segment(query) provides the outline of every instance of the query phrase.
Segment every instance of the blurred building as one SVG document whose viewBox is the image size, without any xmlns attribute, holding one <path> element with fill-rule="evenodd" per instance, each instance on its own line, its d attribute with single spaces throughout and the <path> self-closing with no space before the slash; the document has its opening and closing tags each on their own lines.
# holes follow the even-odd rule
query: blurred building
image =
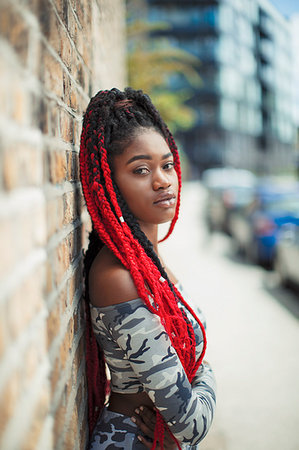
<svg viewBox="0 0 299 450">
<path fill-rule="evenodd" d="M 298 84 L 299 76 L 299 12 L 290 17 L 291 24 L 292 36 L 292 44 L 293 44 L 292 48 L 293 70 L 293 84 L 294 114 L 294 119 L 296 131 L 296 162 L 297 174 L 299 178 L 299 82 Z"/>
<path fill-rule="evenodd" d="M 292 110 L 292 82 L 290 32 L 289 22 L 276 10 L 268 0 L 247 0 L 243 2 L 235 0 L 147 0 L 149 21 L 164 21 L 170 24 L 169 28 L 153 33 L 153 38 L 168 37 L 173 44 L 198 56 L 201 62 L 199 71 L 202 79 L 202 85 L 196 90 L 190 102 L 197 109 L 197 121 L 193 129 L 179 135 L 183 147 L 199 171 L 212 166 L 230 165 L 261 171 L 274 171 L 291 166 L 294 161 L 294 130 Z M 174 89 L 182 87 L 187 82 L 183 76 L 172 80 Z"/>
</svg>

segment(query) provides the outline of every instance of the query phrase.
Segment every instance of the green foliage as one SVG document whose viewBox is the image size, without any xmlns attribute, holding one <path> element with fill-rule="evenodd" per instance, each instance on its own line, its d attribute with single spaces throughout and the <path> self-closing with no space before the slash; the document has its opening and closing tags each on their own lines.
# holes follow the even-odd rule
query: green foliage
<svg viewBox="0 0 299 450">
<path fill-rule="evenodd" d="M 182 91 L 178 92 L 172 92 L 166 89 L 159 91 L 155 91 L 150 94 L 152 101 L 159 111 L 161 115 L 173 133 L 179 130 L 187 129 L 193 126 L 195 118 L 195 111 L 184 103 L 190 96 Z"/>
<path fill-rule="evenodd" d="M 141 89 L 149 95 L 159 110 L 163 118 L 168 125 L 172 132 L 187 129 L 194 125 L 196 113 L 192 108 L 185 103 L 192 95 L 194 88 L 198 87 L 201 82 L 198 72 L 199 61 L 196 57 L 189 53 L 171 45 L 168 39 L 164 38 L 150 38 L 149 33 L 156 30 L 168 29 L 169 25 L 163 22 L 155 23 L 149 23 L 139 18 L 135 20 L 131 16 L 127 29 L 129 46 L 128 57 L 128 69 L 129 85 L 136 89 Z M 170 87 L 170 82 L 173 77 L 184 77 L 186 81 L 184 89 L 174 91 Z M 132 7 L 136 6 L 136 2 L 133 2 Z M 128 10 L 130 15 L 130 1 Z"/>
</svg>

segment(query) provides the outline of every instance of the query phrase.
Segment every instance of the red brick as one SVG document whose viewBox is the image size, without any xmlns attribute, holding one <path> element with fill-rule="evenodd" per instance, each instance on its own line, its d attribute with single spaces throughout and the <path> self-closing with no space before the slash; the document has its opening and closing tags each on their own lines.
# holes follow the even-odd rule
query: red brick
<svg viewBox="0 0 299 450">
<path fill-rule="evenodd" d="M 73 222 L 78 217 L 78 213 L 76 205 L 76 193 L 77 192 L 74 191 L 64 194 L 63 198 L 64 210 L 64 218 L 63 223 L 66 224 Z"/>
<path fill-rule="evenodd" d="M 46 204 L 47 234 L 48 239 L 57 231 L 61 229 L 64 223 L 64 214 L 63 197 L 56 197 L 48 200 Z"/>
<path fill-rule="evenodd" d="M 50 150 L 48 154 L 49 162 L 49 173 L 50 181 L 54 184 L 60 183 L 64 181 L 66 177 L 67 170 L 66 169 L 66 152 L 64 151 L 60 151 Z"/>
<path fill-rule="evenodd" d="M 55 429 L 54 438 L 54 444 L 53 448 L 58 448 L 57 444 L 62 434 L 65 424 L 66 411 L 66 406 L 64 397 L 62 397 L 60 404 L 55 414 L 54 421 L 54 431 Z"/>
<path fill-rule="evenodd" d="M 4 430 L 7 424 L 14 414 L 16 409 L 19 402 L 20 397 L 22 393 L 21 386 L 22 374 L 19 372 L 12 372 L 9 377 L 5 386 L 1 393 L 0 400 L 1 421 L 0 434 L 2 430 Z"/>
<path fill-rule="evenodd" d="M 91 65 L 90 42 L 89 40 L 84 40 L 83 45 L 82 53 L 81 55 L 83 59 L 84 62 L 89 69 L 89 70 L 93 69 L 91 67 Z"/>
<path fill-rule="evenodd" d="M 59 113 L 59 109 L 58 104 L 54 101 L 49 101 L 48 106 L 48 115 L 49 131 L 49 135 L 59 138 L 60 138 L 60 130 Z"/>
<path fill-rule="evenodd" d="M 40 94 L 35 91 L 31 93 L 30 94 L 30 112 L 31 118 L 30 125 L 34 128 L 38 128 L 41 130 L 45 129 L 47 126 L 47 111 L 45 108 L 45 103 L 44 99 L 40 96 Z"/>
<path fill-rule="evenodd" d="M 54 284 L 53 279 L 53 271 L 52 267 L 54 264 L 53 259 L 49 254 L 46 263 L 46 282 L 45 291 L 46 295 L 51 293 L 53 289 Z"/>
<path fill-rule="evenodd" d="M 75 448 L 76 446 L 77 430 L 78 432 L 77 426 L 78 428 L 78 412 L 76 404 L 75 404 L 72 409 L 72 414 L 67 433 L 65 435 L 64 448 L 70 450 Z"/>
<path fill-rule="evenodd" d="M 37 205 L 36 207 L 31 209 L 31 212 L 28 212 L 28 220 L 29 220 L 31 216 L 33 243 L 34 247 L 41 247 L 46 245 L 46 226 L 45 213 L 46 215 L 45 205 Z"/>
<path fill-rule="evenodd" d="M 21 124 L 25 124 L 28 119 L 29 112 L 28 97 L 24 87 L 21 83 L 20 81 L 15 84 L 13 92 L 11 93 L 13 109 L 12 115 L 12 119 L 18 123 Z"/>
<path fill-rule="evenodd" d="M 84 34 L 82 32 L 78 32 L 76 35 L 75 40 L 76 49 L 79 54 L 82 55 L 83 51 L 84 40 L 85 38 Z"/>
<path fill-rule="evenodd" d="M 79 157 L 77 153 L 75 152 L 67 152 L 67 180 L 70 181 L 79 181 Z"/>
<path fill-rule="evenodd" d="M 46 385 L 40 390 L 40 396 L 37 403 L 35 407 L 35 411 L 34 416 L 31 422 L 31 425 L 23 441 L 23 446 L 22 444 L 21 450 L 31 450 L 37 446 L 41 431 L 45 420 L 49 410 L 50 400 L 48 386 Z"/>
<path fill-rule="evenodd" d="M 69 8 L 68 11 L 68 20 L 67 27 L 71 37 L 72 38 L 74 42 L 75 41 L 77 33 L 79 32 L 77 22 L 71 8 Z"/>
<path fill-rule="evenodd" d="M 76 66 L 76 70 L 73 71 L 73 75 L 77 83 L 84 89 L 84 70 L 83 65 L 79 59 L 80 58 L 78 58 Z"/>
<path fill-rule="evenodd" d="M 61 25 L 54 11 L 51 11 L 50 15 L 49 32 L 48 42 L 52 48 L 56 51 L 57 54 L 61 56 L 61 50 L 62 42 L 65 42 L 67 38 L 65 31 L 61 26 Z"/>
<path fill-rule="evenodd" d="M 53 340 L 56 338 L 60 331 L 61 321 L 61 314 L 60 301 L 59 301 L 61 297 L 59 297 L 59 298 L 54 305 L 49 313 L 49 315 L 47 321 L 47 344 L 48 350 L 53 342 Z"/>
<path fill-rule="evenodd" d="M 14 240 L 14 244 L 17 248 L 19 257 L 22 256 L 27 256 L 34 248 L 39 247 L 45 245 L 46 241 L 46 232 L 45 213 L 45 209 L 43 204 L 36 204 L 34 205 L 29 205 L 27 210 L 23 211 L 19 215 L 15 215 L 14 219 L 17 221 L 16 226 L 17 231 L 18 230 L 22 229 L 22 233 L 16 232 Z"/>
<path fill-rule="evenodd" d="M 17 224 L 9 217 L 0 220 L 0 230 L 1 236 L 6 238 L 0 239 L 0 253 L 2 256 L 0 259 L 0 276 L 1 278 L 12 270 L 13 266 L 17 263 L 19 259 L 18 250 L 18 246 L 15 241 L 17 235 L 18 229 Z M 11 243 L 14 242 L 14 245 Z"/>
<path fill-rule="evenodd" d="M 42 133 L 45 134 L 45 135 L 49 133 L 49 120 L 48 103 L 45 98 L 41 98 L 40 102 L 39 121 L 39 127 Z"/>
<path fill-rule="evenodd" d="M 68 340 L 69 346 L 69 350 L 71 351 L 73 347 L 74 333 L 74 316 L 71 316 L 69 322 L 67 330 Z"/>
<path fill-rule="evenodd" d="M 69 142 L 73 142 L 73 117 L 66 111 L 61 109 L 60 112 L 60 124 L 61 136 L 64 141 Z"/>
<path fill-rule="evenodd" d="M 4 428 L 7 423 L 14 415 L 20 403 L 21 397 L 27 393 L 28 389 L 32 389 L 32 380 L 40 366 L 40 361 L 43 354 L 43 339 L 39 339 L 33 343 L 26 349 L 26 353 L 20 355 L 19 368 L 11 373 L 3 390 L 0 397 L 1 423 L 1 428 Z M 40 395 L 40 399 L 37 406 L 41 417 L 46 411 L 49 402 L 48 389 L 42 389 Z"/>
<path fill-rule="evenodd" d="M 78 94 L 77 89 L 74 83 L 72 84 L 72 88 L 70 92 L 70 104 L 71 108 L 73 108 L 76 112 L 78 109 L 79 104 L 78 99 Z"/>
<path fill-rule="evenodd" d="M 73 52 L 73 48 L 68 35 L 64 32 L 63 31 L 63 36 L 61 40 L 60 41 L 60 47 L 59 51 L 61 58 L 64 63 L 68 68 L 69 70 L 72 66 L 73 60 L 74 59 Z"/>
<path fill-rule="evenodd" d="M 28 7 L 32 13 L 37 17 L 40 9 L 40 0 L 31 0 L 28 4 L 27 2 Z"/>
<path fill-rule="evenodd" d="M 14 48 L 20 59 L 23 65 L 25 65 L 27 61 L 28 52 L 29 34 L 28 27 L 19 13 L 15 9 L 12 5 L 7 4 L 0 7 L 0 27 L 2 36 L 6 38 Z"/>
<path fill-rule="evenodd" d="M 82 6 L 84 12 L 85 20 L 85 24 L 87 27 L 89 23 L 90 25 L 92 18 L 91 13 L 92 13 L 89 0 L 81 0 Z"/>
<path fill-rule="evenodd" d="M 63 15 L 63 9 L 65 1 L 66 0 L 55 0 L 55 5 L 57 9 L 58 13 L 61 17 L 62 19 Z"/>
<path fill-rule="evenodd" d="M 62 372 L 60 359 L 58 355 L 52 364 L 50 376 L 51 396 L 52 397 L 54 396 L 59 380 L 63 372 Z"/>
<path fill-rule="evenodd" d="M 64 98 L 66 103 L 68 104 L 69 102 L 69 98 L 71 87 L 71 80 L 69 76 L 66 72 L 64 72 L 63 76 L 63 80 Z"/>
<path fill-rule="evenodd" d="M 63 98 L 63 68 L 60 62 L 49 52 L 47 48 L 43 47 L 42 50 L 43 67 L 42 78 L 45 88 L 52 93 L 56 94 L 58 97 Z"/>
<path fill-rule="evenodd" d="M 51 19 L 52 16 L 54 11 L 52 6 L 50 2 L 41 2 L 37 0 L 37 4 L 38 3 L 35 7 L 35 11 L 38 15 L 38 21 L 41 33 L 47 38 L 48 41 L 50 35 Z"/>
<path fill-rule="evenodd" d="M 39 33 L 35 30 L 30 27 L 30 49 L 28 59 L 28 69 L 33 76 L 38 79 L 40 74 L 40 66 L 41 56 L 42 46 Z M 41 1 L 39 0 L 31 0 L 31 4 L 35 2 L 36 1 Z"/>
<path fill-rule="evenodd" d="M 69 257 L 68 240 L 63 240 L 65 241 L 61 242 L 55 250 L 56 256 L 56 263 L 54 275 L 55 281 L 54 279 L 55 285 L 55 286 L 59 286 L 63 278 L 68 267 L 70 262 Z"/>
<path fill-rule="evenodd" d="M 7 320 L 9 332 L 12 339 L 15 339 L 26 330 L 28 326 L 37 313 L 43 308 L 43 270 L 42 269 L 37 269 L 26 279 L 18 287 L 11 296 L 8 302 Z M 24 299 L 28 299 L 28 301 L 24 301 Z"/>
<path fill-rule="evenodd" d="M 66 332 L 60 346 L 59 351 L 59 356 L 61 364 L 62 370 L 64 370 L 66 365 L 66 361 L 67 361 L 70 354 L 70 348 L 69 344 L 70 340 L 70 336 L 69 336 L 68 332 Z"/>
<path fill-rule="evenodd" d="M 34 377 L 37 373 L 41 366 L 42 361 L 44 358 L 47 350 L 46 347 L 46 331 L 44 326 L 40 326 L 38 335 L 34 338 L 36 339 L 30 343 L 25 350 L 22 356 L 23 362 L 21 366 L 20 370 L 22 374 L 22 390 L 26 391 L 32 389 L 32 381 Z"/>
<path fill-rule="evenodd" d="M 79 0 L 78 0 L 74 2 L 75 4 L 75 11 L 79 22 L 82 28 L 83 26 L 87 24 L 86 23 L 85 17 L 86 13 L 81 1 Z M 86 5 L 88 9 L 89 7 L 90 9 L 90 5 Z M 79 33 L 82 34 L 84 33 Z"/>
</svg>

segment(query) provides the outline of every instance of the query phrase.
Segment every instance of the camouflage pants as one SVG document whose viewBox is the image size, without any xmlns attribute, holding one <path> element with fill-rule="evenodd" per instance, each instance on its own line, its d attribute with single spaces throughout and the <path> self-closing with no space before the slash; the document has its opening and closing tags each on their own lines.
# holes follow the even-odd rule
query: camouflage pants
<svg viewBox="0 0 299 450">
<path fill-rule="evenodd" d="M 110 411 L 105 407 L 96 425 L 91 438 L 89 450 L 114 450 L 118 449 L 127 450 L 144 450 L 146 447 L 138 440 L 137 435 L 141 434 L 136 425 L 131 421 L 130 417 L 114 412 Z"/>
<path fill-rule="evenodd" d="M 110 411 L 106 408 L 104 408 L 102 413 L 99 418 L 92 435 L 88 449 L 89 450 L 114 450 L 118 449 L 125 450 L 144 450 L 146 447 L 138 440 L 137 435 L 144 435 L 139 428 L 131 421 L 130 417 L 114 412 Z M 183 450 L 194 450 L 198 449 L 198 446 L 190 446 L 185 444 L 181 446 Z"/>
</svg>

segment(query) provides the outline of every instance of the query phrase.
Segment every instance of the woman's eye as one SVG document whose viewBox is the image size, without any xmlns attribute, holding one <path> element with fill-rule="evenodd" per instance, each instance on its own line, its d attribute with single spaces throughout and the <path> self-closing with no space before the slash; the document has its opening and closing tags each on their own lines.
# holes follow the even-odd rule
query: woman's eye
<svg viewBox="0 0 299 450">
<path fill-rule="evenodd" d="M 138 174 L 143 175 L 149 172 L 149 170 L 147 168 L 143 167 L 142 168 L 138 168 L 134 170 L 134 174 Z"/>
<path fill-rule="evenodd" d="M 165 164 L 163 168 L 166 170 L 170 170 L 170 169 L 174 168 L 174 162 L 169 162 Z"/>
</svg>

